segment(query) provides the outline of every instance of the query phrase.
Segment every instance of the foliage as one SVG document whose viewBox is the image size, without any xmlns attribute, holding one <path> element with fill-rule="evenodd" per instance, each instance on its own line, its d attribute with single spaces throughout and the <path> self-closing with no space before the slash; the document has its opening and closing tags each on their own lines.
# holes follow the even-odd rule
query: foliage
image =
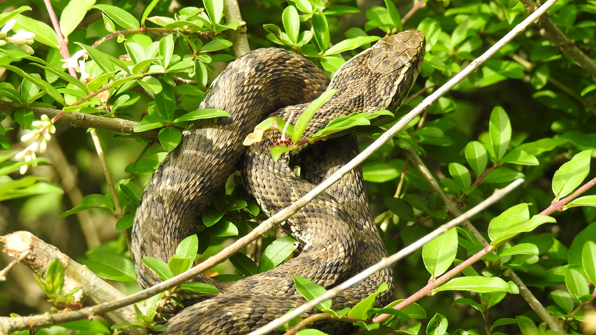
<svg viewBox="0 0 596 335">
<path fill-rule="evenodd" d="M 224 0 L 184 1 L 162 1 L 57 0 L 52 3 L 71 58 L 62 61 L 61 43 L 42 1 L 13 0 L 0 5 L 0 68 L 5 71 L 0 84 L 0 100 L 12 109 L 0 114 L 0 148 L 0 198 L 11 221 L 3 230 L 29 229 L 74 257 L 86 257 L 85 264 L 99 276 L 115 281 L 132 282 L 137 280 L 123 238 L 117 238 L 117 231 L 129 231 L 146 182 L 162 160 L 180 143 L 185 127 L 196 120 L 229 117 L 226 111 L 199 107 L 212 79 L 235 57 L 229 32 L 246 27 L 251 48 L 282 47 L 303 54 L 332 77 L 345 61 L 370 46 L 382 36 L 413 28 L 423 31 L 427 40 L 424 64 L 410 99 L 398 110 L 340 118 L 312 138 L 301 139 L 309 115 L 286 128 L 284 120 L 268 120 L 256 128 L 262 132 L 274 128 L 289 135 L 295 148 L 305 141 L 321 140 L 350 131 L 361 135 L 362 150 L 420 102 L 528 16 L 523 0 L 396 2 L 385 0 L 382 6 L 358 7 L 355 0 L 266 0 L 241 2 L 243 21 L 230 21 L 223 13 Z M 441 189 L 461 208 L 470 208 L 510 182 L 523 176 L 525 185 L 470 220 L 490 243 L 483 260 L 465 268 L 459 265 L 485 248 L 472 231 L 461 227 L 450 230 L 395 267 L 400 294 L 410 295 L 454 269 L 461 274 L 426 293 L 432 295 L 398 310 L 374 305 L 374 295 L 349 310 L 335 311 L 328 300 L 317 307 L 332 318 L 352 322 L 375 334 L 385 326 L 410 334 L 497 334 L 501 333 L 554 334 L 541 317 L 528 306 L 511 276 L 513 270 L 537 297 L 537 301 L 571 334 L 580 334 L 588 306 L 593 304 L 596 264 L 596 197 L 584 181 L 594 176 L 591 159 L 596 148 L 596 84 L 584 65 L 575 61 L 532 25 L 371 156 L 362 166 L 375 219 L 390 255 L 453 218 L 438 193 L 427 184 L 406 153 L 409 148 L 424 157 Z M 142 261 L 165 280 L 189 269 L 197 261 L 218 252 L 228 239 L 243 235 L 265 217 L 235 174 L 205 210 L 194 234 L 179 245 L 175 256 L 166 263 L 149 257 Z M 587 55 L 596 54 L 595 3 L 560 0 L 549 12 L 551 21 Z M 134 133 L 116 134 L 98 129 L 115 182 L 110 192 L 94 150 L 87 144 L 87 133 L 59 123 L 63 112 L 136 121 Z M 285 261 L 298 247 L 292 238 L 264 237 L 265 250 L 257 265 L 254 255 L 237 254 L 214 272 L 235 272 L 218 279 L 232 279 L 266 271 Z M 39 285 L 57 305 L 72 307 L 72 292 L 61 293 L 64 272 L 56 259 Z M 145 310 L 135 305 L 137 322 L 116 327 L 142 327 L 162 331 L 155 303 L 163 294 L 148 300 Z M 88 210 L 108 233 L 102 246 L 93 245 L 84 225 L 85 245 L 76 223 L 86 224 L 78 215 Z M 30 310 L 6 290 L 0 290 L 3 314 L 45 312 L 40 301 L 38 310 Z M 76 162 L 83 198 L 73 198 L 65 161 Z M 104 323 L 81 321 L 61 325 L 69 330 L 110 333 Z M 310 300 L 326 290 L 305 279 L 294 276 L 297 290 Z M 167 297 L 178 289 L 216 295 L 216 288 L 203 283 L 186 283 L 166 293 Z M 51 145 L 67 154 L 49 159 L 36 157 Z M 35 141 L 25 149 L 19 142 L 21 130 L 31 131 L 20 139 Z M 381 314 L 391 314 L 381 324 L 370 321 Z M 75 203 L 60 201 L 63 188 Z M 68 238 L 54 238 L 64 234 L 64 222 L 69 223 Z M 313 329 L 302 329 L 299 334 L 321 334 Z M 324 97 L 311 105 L 313 113 L 324 101 Z M 78 79 L 64 70 L 68 67 L 79 72 Z M 20 285 L 9 277 L 7 288 Z M 31 166 L 35 174 L 19 176 Z M 130 293 L 133 286 L 118 286 Z"/>
</svg>

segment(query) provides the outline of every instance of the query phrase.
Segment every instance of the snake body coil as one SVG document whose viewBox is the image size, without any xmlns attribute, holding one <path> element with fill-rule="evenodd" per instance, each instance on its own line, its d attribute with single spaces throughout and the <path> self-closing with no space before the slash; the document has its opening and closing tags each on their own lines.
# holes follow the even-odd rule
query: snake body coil
<svg viewBox="0 0 596 335">
<path fill-rule="evenodd" d="M 196 123 L 187 129 L 178 148 L 166 157 L 148 184 L 135 217 L 132 236 L 132 253 L 141 285 L 148 286 L 158 283 L 160 279 L 140 262 L 143 257 L 152 256 L 166 261 L 174 255 L 177 244 L 192 233 L 201 213 L 216 191 L 233 171 L 244 150 L 241 142 L 266 115 L 296 119 L 308 104 L 325 90 L 328 80 L 324 73 L 303 57 L 281 49 L 260 49 L 249 53 L 231 63 L 215 82 L 202 104 L 202 108 L 216 108 L 226 110 L 232 117 Z M 221 283 L 202 278 L 218 287 L 221 294 L 185 309 L 169 321 L 165 334 L 246 334 L 305 302 L 296 291 L 290 275 L 302 276 L 327 288 L 332 287 L 387 256 L 367 203 L 360 170 L 355 169 L 281 225 L 300 243 L 301 254 L 272 270 L 231 283 Z M 424 53 L 424 36 L 419 31 L 407 31 L 380 40 L 372 47 L 346 62 L 331 81 L 328 88 L 340 91 L 317 111 L 304 135 L 311 136 L 335 118 L 355 112 L 371 112 L 399 107 L 420 70 Z M 271 157 L 267 141 L 249 147 L 242 162 L 242 175 L 247 189 L 257 200 L 265 212 L 272 214 L 291 204 L 356 155 L 358 151 L 354 136 L 347 136 L 310 145 L 293 155 L 286 155 L 276 162 Z M 333 301 L 333 308 L 337 310 L 354 305 L 374 292 L 382 282 L 389 284 L 389 290 L 377 295 L 377 305 L 387 304 L 392 298 L 392 273 L 386 269 L 344 292 Z M 314 325 L 327 332 L 339 334 L 351 325 L 327 322 Z M 296 177 L 291 167 L 301 165 L 303 178 Z M 271 140 L 280 135 L 269 134 Z"/>
</svg>

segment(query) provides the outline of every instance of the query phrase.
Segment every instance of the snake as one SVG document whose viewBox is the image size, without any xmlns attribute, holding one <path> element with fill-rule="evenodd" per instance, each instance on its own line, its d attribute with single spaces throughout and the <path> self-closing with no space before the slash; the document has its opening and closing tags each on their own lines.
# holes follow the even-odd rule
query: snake
<svg viewBox="0 0 596 335">
<path fill-rule="evenodd" d="M 339 90 L 320 107 L 309 122 L 303 136 L 308 139 L 332 120 L 353 113 L 370 113 L 385 109 L 394 110 L 401 105 L 421 70 L 425 45 L 424 34 L 415 30 L 409 30 L 379 39 L 373 46 L 346 61 L 329 81 L 328 76 L 314 64 L 299 54 L 279 48 L 267 48 L 251 51 L 231 62 L 213 82 L 199 107 L 222 109 L 231 116 L 197 121 L 185 128 L 180 145 L 166 156 L 148 182 L 135 215 L 131 238 L 131 254 L 142 288 L 160 283 L 160 278 L 140 261 L 149 256 L 166 261 L 175 254 L 178 243 L 195 232 L 195 228 L 209 202 L 234 171 L 239 168 L 246 189 L 268 215 L 274 214 L 296 201 L 358 154 L 358 144 L 354 135 L 347 135 L 305 145 L 274 160 L 268 149 L 283 136 L 277 131 L 269 131 L 263 140 L 246 148 L 242 142 L 264 118 L 274 116 L 289 121 L 296 120 L 312 101 L 327 90 Z M 200 297 L 166 322 L 165 334 L 247 334 L 306 302 L 297 290 L 291 276 L 301 276 L 326 288 L 331 288 L 383 259 L 387 254 L 367 202 L 361 168 L 356 168 L 345 175 L 336 183 L 279 226 L 296 240 L 300 254 L 273 269 L 233 282 L 220 282 L 203 275 L 195 279 L 218 287 L 219 294 Z M 386 268 L 333 298 L 333 310 L 352 307 L 376 291 L 383 282 L 389 288 L 376 296 L 375 307 L 383 306 L 391 301 L 393 293 L 393 272 Z M 328 320 L 315 322 L 314 327 L 330 334 L 345 334 L 353 325 Z M 299 177 L 295 172 L 298 165 L 301 172 Z M 315 311 L 302 314 L 305 318 Z"/>
</svg>

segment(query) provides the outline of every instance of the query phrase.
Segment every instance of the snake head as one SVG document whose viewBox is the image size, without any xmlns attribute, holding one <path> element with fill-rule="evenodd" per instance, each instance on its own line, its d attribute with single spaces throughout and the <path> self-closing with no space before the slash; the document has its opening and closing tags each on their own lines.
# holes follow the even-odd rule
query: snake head
<svg viewBox="0 0 596 335">
<path fill-rule="evenodd" d="M 334 99 L 350 100 L 351 106 L 358 106 L 353 110 L 363 112 L 372 112 L 384 109 L 394 110 L 400 106 L 420 72 L 423 62 L 425 46 L 425 38 L 422 32 L 415 30 L 408 30 L 397 34 L 384 37 L 369 49 L 354 57 L 344 64 L 338 71 L 330 84 L 329 88 L 339 89 L 341 97 L 337 95 Z"/>
</svg>

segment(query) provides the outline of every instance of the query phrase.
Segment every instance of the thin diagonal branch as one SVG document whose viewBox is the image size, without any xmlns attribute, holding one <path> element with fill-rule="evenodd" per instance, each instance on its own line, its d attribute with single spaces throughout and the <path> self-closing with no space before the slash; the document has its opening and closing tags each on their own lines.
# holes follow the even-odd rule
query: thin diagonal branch
<svg viewBox="0 0 596 335">
<path fill-rule="evenodd" d="M 568 39 L 562 31 L 546 16 L 541 16 L 536 23 L 538 27 L 543 28 L 539 33 L 556 45 L 558 45 L 561 50 L 566 53 L 580 65 L 585 70 L 591 75 L 592 80 L 596 82 L 596 64 L 576 46 L 574 41 Z M 529 13 L 533 13 L 536 9 L 536 5 L 530 0 L 521 0 L 521 1 L 525 8 Z"/>
<path fill-rule="evenodd" d="M 251 335 L 263 335 L 280 327 L 294 318 L 310 310 L 323 301 L 333 298 L 343 291 L 381 270 L 389 267 L 399 260 L 407 256 L 427 243 L 438 236 L 446 232 L 450 229 L 460 224 L 469 218 L 481 212 L 491 205 L 498 201 L 507 194 L 523 183 L 524 179 L 518 179 L 503 189 L 494 191 L 495 193 L 463 215 L 438 228 L 395 254 L 384 259 L 341 284 L 329 290 L 324 294 L 287 313 L 283 316 L 271 322 L 265 326 L 248 334 Z M 461 264 L 471 264 L 484 256 L 482 255 L 475 255 Z M 488 253 L 492 247 L 486 247 Z M 439 279 L 437 279 L 436 283 L 440 284 Z M 446 273 L 442 278 L 447 276 Z"/>
<path fill-rule="evenodd" d="M 454 202 L 449 199 L 432 175 L 430 171 L 418 155 L 411 148 L 408 152 L 408 156 L 427 183 L 433 190 L 439 194 L 443 203 L 446 207 L 449 213 L 455 217 L 460 217 L 462 213 Z M 550 328 L 561 334 L 565 334 L 558 323 L 531 292 L 528 288 L 515 273 L 511 269 L 511 273 L 510 277 L 518 287 L 520 291 L 520 295 L 525 299 L 533 310 L 548 324 Z M 470 221 L 466 221 L 462 224 L 464 228 L 471 232 L 483 247 L 486 247 L 490 245 L 473 225 Z"/>
</svg>

